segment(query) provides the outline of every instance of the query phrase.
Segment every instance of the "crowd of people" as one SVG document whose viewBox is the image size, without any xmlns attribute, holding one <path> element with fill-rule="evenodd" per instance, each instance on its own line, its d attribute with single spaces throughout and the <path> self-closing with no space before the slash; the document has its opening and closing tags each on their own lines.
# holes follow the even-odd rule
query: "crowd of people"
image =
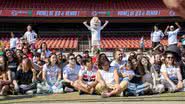
<svg viewBox="0 0 185 104">
<path fill-rule="evenodd" d="M 154 26 L 154 30 L 151 34 L 151 39 L 153 48 L 149 52 L 145 52 L 141 49 L 134 51 L 129 52 L 129 54 L 126 54 L 123 49 L 115 49 L 113 53 L 114 60 L 110 60 L 105 53 L 101 53 L 99 49 L 94 49 L 94 56 L 90 56 L 88 51 L 85 51 L 82 56 L 81 54 L 76 55 L 73 53 L 69 53 L 65 56 L 59 49 L 53 52 L 49 50 L 49 47 L 47 47 L 47 43 L 44 42 L 43 41 L 38 49 L 35 48 L 35 43 L 37 38 L 37 34 L 33 31 L 31 25 L 27 25 L 27 30 L 24 35 L 21 39 L 15 37 L 13 33 L 11 33 L 10 44 L 10 48 L 6 48 L 6 49 L 1 46 L 0 51 L 0 95 L 15 94 L 41 94 L 64 93 L 79 91 L 79 94 L 95 94 L 103 96 L 101 97 L 122 96 L 134 96 L 154 94 L 160 94 L 166 92 L 170 92 L 185 91 L 185 51 L 183 46 L 181 49 L 177 47 L 177 35 L 181 28 L 179 24 L 175 23 L 178 28 L 174 30 L 174 26 L 167 26 L 167 27 L 164 33 L 160 30 L 157 25 Z M 166 49 L 161 43 L 160 45 L 160 40 L 164 35 L 168 35 L 168 41 L 169 45 Z M 170 31 L 167 29 L 170 28 Z"/>
<path fill-rule="evenodd" d="M 69 53 L 67 56 L 62 54 L 62 52 L 58 50 L 52 53 L 47 46 L 47 43 L 43 42 L 37 50 L 35 46 L 37 35 L 32 29 L 31 25 L 27 25 L 27 30 L 21 39 L 15 37 L 13 32 L 11 31 L 10 48 L 5 48 L 1 43 L 0 48 L 0 95 L 15 94 L 42 94 L 65 93 L 79 91 L 79 94 L 95 94 L 103 96 L 101 97 L 122 96 L 133 96 L 157 94 L 168 92 L 172 93 L 181 91 L 185 91 L 185 36 L 183 35 L 181 39 L 182 45 L 181 50 L 177 46 L 178 40 L 177 35 L 181 28 L 180 24 L 176 23 L 177 29 L 174 29 L 174 26 L 167 26 L 167 27 L 164 33 L 160 30 L 158 25 L 154 25 L 154 29 L 151 34 L 152 50 L 145 52 L 141 49 L 133 51 L 126 55 L 123 49 L 115 49 L 113 53 L 114 60 L 110 60 L 105 53 L 100 53 L 100 49 L 93 49 L 95 56 L 90 56 L 87 50 L 82 54 L 84 55 Z M 183 17 L 185 17 L 184 12 L 184 0 L 163 0 L 166 5 L 174 10 Z M 166 35 L 168 35 L 168 47 L 163 46 L 159 41 Z M 94 31 L 87 24 L 87 22 L 83 22 L 89 30 Z M 144 48 L 143 38 L 142 37 L 141 47 Z M 107 20 L 103 28 L 108 24 Z M 97 30 L 99 34 L 101 29 Z M 99 21 L 96 17 L 96 21 L 99 22 Z"/>
</svg>

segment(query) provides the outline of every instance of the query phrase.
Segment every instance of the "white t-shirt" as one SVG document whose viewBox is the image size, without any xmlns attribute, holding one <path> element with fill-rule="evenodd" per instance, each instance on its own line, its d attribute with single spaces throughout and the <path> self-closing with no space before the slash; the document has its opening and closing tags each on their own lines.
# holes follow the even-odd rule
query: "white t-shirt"
<svg viewBox="0 0 185 104">
<path fill-rule="evenodd" d="M 26 38 L 29 44 L 35 43 L 36 41 L 37 34 L 33 31 L 32 32 L 29 31 L 25 32 L 24 37 L 25 38 Z"/>
<path fill-rule="evenodd" d="M 16 49 L 20 49 L 21 50 L 22 49 L 21 45 L 22 47 L 21 43 L 22 44 L 20 40 L 17 40 L 16 47 Z"/>
<path fill-rule="evenodd" d="M 115 84 L 114 75 L 114 70 L 115 68 L 114 67 L 110 67 L 109 70 L 110 71 L 98 70 L 100 73 L 103 79 L 108 86 L 110 84 L 113 85 Z"/>
<path fill-rule="evenodd" d="M 126 70 L 125 68 L 119 71 L 121 72 L 121 73 L 134 76 L 135 74 L 133 70 Z M 126 79 L 127 77 L 130 81 L 131 79 L 130 80 L 127 76 Z M 122 78 L 121 77 L 121 79 L 122 79 Z"/>
<path fill-rule="evenodd" d="M 16 48 L 16 45 L 18 41 L 18 38 L 10 38 L 10 48 Z"/>
<path fill-rule="evenodd" d="M 177 44 L 178 43 L 177 36 L 177 35 L 180 30 L 179 28 L 174 31 L 169 31 L 167 32 L 168 38 L 168 45 Z"/>
<path fill-rule="evenodd" d="M 63 76 L 66 77 L 68 77 L 66 78 L 72 81 L 76 81 L 78 79 L 79 71 L 81 68 L 79 65 L 75 65 L 74 69 L 70 68 L 69 65 L 66 65 L 63 70 Z"/>
<path fill-rule="evenodd" d="M 128 57 L 126 56 L 122 58 L 122 61 L 125 63 L 129 62 L 128 61 Z"/>
<path fill-rule="evenodd" d="M 102 29 L 102 27 L 97 27 L 99 28 L 95 29 L 91 27 L 89 29 L 91 32 L 91 44 L 94 45 L 100 45 L 100 33 Z"/>
<path fill-rule="evenodd" d="M 152 42 L 160 42 L 161 38 L 165 36 L 164 35 L 162 31 L 160 30 L 156 31 L 155 31 L 151 33 L 151 38 Z"/>
<path fill-rule="evenodd" d="M 132 70 L 126 70 L 125 67 L 122 71 L 121 69 L 121 73 L 122 73 L 130 75 L 135 75 L 134 71 Z"/>
<path fill-rule="evenodd" d="M 127 62 L 125 61 L 121 61 L 121 63 L 119 63 L 115 60 L 113 60 L 110 65 L 111 66 L 115 68 L 120 70 L 120 68 L 124 66 Z M 119 70 L 119 72 L 120 72 L 120 71 Z"/>
<path fill-rule="evenodd" d="M 161 67 L 160 72 L 166 72 L 169 78 L 177 78 L 177 73 L 180 69 L 181 68 L 177 68 L 173 66 L 167 67 L 166 66 L 164 63 Z M 161 75 L 161 79 L 164 79 L 164 77 L 165 76 Z"/>
<path fill-rule="evenodd" d="M 53 85 L 57 82 L 58 78 L 57 74 L 60 73 L 61 73 L 61 69 L 56 65 L 48 67 L 46 63 L 43 67 L 43 71 L 46 72 L 46 78 L 47 82 L 51 84 L 52 85 Z"/>
<path fill-rule="evenodd" d="M 97 69 L 93 69 L 89 71 L 89 70 L 86 69 L 88 68 L 82 68 L 81 70 L 80 68 L 79 75 L 80 77 L 81 75 L 85 83 L 90 84 L 95 81 Z"/>
<path fill-rule="evenodd" d="M 47 57 L 49 57 L 51 53 L 51 52 L 52 51 L 49 50 L 45 51 L 46 58 Z M 37 52 L 40 53 L 43 51 L 40 49 L 38 49 Z"/>
</svg>

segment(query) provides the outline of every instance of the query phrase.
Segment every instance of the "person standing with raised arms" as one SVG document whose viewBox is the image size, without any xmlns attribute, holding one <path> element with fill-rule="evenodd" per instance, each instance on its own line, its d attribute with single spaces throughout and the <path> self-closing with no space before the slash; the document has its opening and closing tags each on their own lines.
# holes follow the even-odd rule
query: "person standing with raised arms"
<svg viewBox="0 0 185 104">
<path fill-rule="evenodd" d="M 91 31 L 91 39 L 92 53 L 96 47 L 97 48 L 100 49 L 100 42 L 101 38 L 100 37 L 101 35 L 100 34 L 102 29 L 104 29 L 104 27 L 110 22 L 106 20 L 104 25 L 102 26 L 101 27 L 101 22 L 99 18 L 95 16 L 96 17 L 93 17 L 90 21 L 90 27 L 87 23 L 87 21 L 84 21 L 83 23 L 88 29 L 89 30 Z"/>
</svg>

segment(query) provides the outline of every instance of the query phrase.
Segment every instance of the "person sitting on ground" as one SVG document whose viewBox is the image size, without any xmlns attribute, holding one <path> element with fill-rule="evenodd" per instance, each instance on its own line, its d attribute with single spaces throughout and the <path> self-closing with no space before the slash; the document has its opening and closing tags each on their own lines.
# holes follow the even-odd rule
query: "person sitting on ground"
<svg viewBox="0 0 185 104">
<path fill-rule="evenodd" d="M 128 87 L 126 86 L 128 82 L 126 81 L 122 81 L 120 84 L 119 79 L 118 70 L 114 67 L 110 67 L 110 62 L 106 56 L 105 57 L 101 59 L 101 57 L 100 57 L 98 58 L 98 62 L 99 70 L 97 72 L 97 81 L 98 83 L 95 88 L 97 94 L 101 94 L 102 97 L 107 97 L 116 96 L 116 95 L 120 96 L 120 94 Z M 101 54 L 99 55 L 101 56 Z"/>
<path fill-rule="evenodd" d="M 132 62 L 128 62 L 124 65 L 126 66 L 121 69 L 120 70 L 121 74 L 123 78 L 123 80 L 125 80 L 129 82 L 133 77 L 135 74 L 132 68 L 134 66 L 130 63 Z"/>
<path fill-rule="evenodd" d="M 181 72 L 179 71 L 181 71 L 179 65 L 177 65 L 176 60 L 176 58 L 173 53 L 169 52 L 167 52 L 166 55 L 165 59 L 165 63 L 163 64 L 162 65 L 160 70 L 161 74 L 161 80 L 164 85 L 167 90 L 168 88 L 168 92 L 174 92 L 179 91 L 183 88 L 183 84 Z"/>
<path fill-rule="evenodd" d="M 128 58 L 128 61 L 131 62 L 133 70 L 135 74 L 131 80 L 129 82 L 127 86 L 127 90 L 125 91 L 125 95 L 127 96 L 132 95 L 137 96 L 145 94 L 143 93 L 146 92 L 152 88 L 151 84 L 149 83 L 143 83 L 143 73 L 139 67 L 139 66 L 138 62 L 139 63 L 136 57 L 131 56 L 131 57 Z"/>
<path fill-rule="evenodd" d="M 76 64 L 76 62 L 75 55 L 71 53 L 69 54 L 68 55 L 68 61 L 70 63 L 66 65 L 63 70 L 63 81 L 64 79 L 63 85 L 65 88 L 64 87 L 65 92 L 73 92 L 76 88 L 75 84 L 77 81 L 79 77 L 79 75 L 78 77 L 79 71 L 81 68 L 80 66 Z"/>
<path fill-rule="evenodd" d="M 18 68 L 16 73 L 15 78 L 13 81 L 14 87 L 16 91 L 17 92 L 23 94 L 31 94 L 36 93 L 36 72 L 32 65 L 32 63 L 30 59 L 27 58 L 29 57 L 24 57 L 22 61 Z"/>
<path fill-rule="evenodd" d="M 19 63 L 16 57 L 14 56 L 13 51 L 12 51 L 8 49 L 5 51 L 5 56 L 7 64 L 8 69 L 11 71 L 11 78 L 14 79 L 15 79 L 15 75 L 17 71 L 17 68 Z"/>
<path fill-rule="evenodd" d="M 58 65 L 57 62 L 57 58 L 56 54 L 52 53 L 49 57 L 49 63 L 44 65 L 43 67 L 42 74 L 42 78 L 43 82 L 40 84 L 39 82 L 37 85 L 37 93 L 63 93 L 63 89 L 61 77 L 61 70 Z"/>
<path fill-rule="evenodd" d="M 160 53 L 156 52 L 154 55 L 154 62 L 151 67 L 151 71 L 153 80 L 153 92 L 156 93 L 160 93 L 164 92 L 165 88 L 164 90 L 164 85 L 161 84 L 160 77 L 161 77 L 160 72 L 161 65 L 162 63 L 160 59 L 161 56 Z"/>
<path fill-rule="evenodd" d="M 97 83 L 98 82 L 94 79 L 96 79 L 96 75 L 97 69 L 94 69 L 93 67 L 92 58 L 90 57 L 86 58 L 84 58 L 83 61 L 84 67 L 80 69 L 79 74 L 79 79 L 77 83 L 78 83 L 77 88 L 79 91 L 80 89 L 80 94 L 84 92 L 85 93 L 89 94 L 93 94 L 93 93 L 95 89 L 95 87 Z"/>
<path fill-rule="evenodd" d="M 123 57 L 122 51 L 118 49 L 116 49 L 113 54 L 114 58 L 114 59 L 111 63 L 110 65 L 113 67 L 116 67 L 114 68 L 118 69 L 118 73 L 120 69 L 122 69 L 126 63 L 125 61 L 122 61 Z"/>
<path fill-rule="evenodd" d="M 42 42 L 39 49 L 36 51 L 41 54 L 42 52 L 47 56 L 45 57 L 49 57 L 52 52 L 48 49 L 46 42 Z"/>
<path fill-rule="evenodd" d="M 0 56 L 0 96 L 3 95 L 9 94 L 8 93 L 10 89 L 10 84 L 12 83 L 11 72 L 9 69 L 8 71 L 7 64 L 4 57 L 2 56 Z"/>
<path fill-rule="evenodd" d="M 82 62 L 82 58 L 83 58 L 79 53 L 76 57 L 76 61 L 77 65 L 81 66 L 82 67 L 83 66 Z"/>
</svg>

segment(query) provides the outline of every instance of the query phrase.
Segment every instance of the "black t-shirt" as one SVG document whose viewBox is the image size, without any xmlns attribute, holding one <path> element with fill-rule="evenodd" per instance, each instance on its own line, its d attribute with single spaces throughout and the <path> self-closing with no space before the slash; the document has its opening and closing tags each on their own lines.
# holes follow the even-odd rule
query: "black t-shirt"
<svg viewBox="0 0 185 104">
<path fill-rule="evenodd" d="M 134 70 L 135 75 L 130 82 L 133 83 L 137 84 L 141 84 L 142 82 L 142 76 L 139 72 L 137 68 L 136 70 Z"/>
<path fill-rule="evenodd" d="M 23 72 L 21 69 L 17 71 L 15 76 L 15 80 L 17 80 L 18 84 L 19 85 L 23 84 L 27 84 L 27 85 L 32 83 L 33 73 L 30 69 L 28 72 Z"/>
<path fill-rule="evenodd" d="M 16 72 L 17 71 L 18 63 L 14 60 L 10 61 L 8 63 L 8 69 L 10 69 L 10 71 Z"/>
</svg>

